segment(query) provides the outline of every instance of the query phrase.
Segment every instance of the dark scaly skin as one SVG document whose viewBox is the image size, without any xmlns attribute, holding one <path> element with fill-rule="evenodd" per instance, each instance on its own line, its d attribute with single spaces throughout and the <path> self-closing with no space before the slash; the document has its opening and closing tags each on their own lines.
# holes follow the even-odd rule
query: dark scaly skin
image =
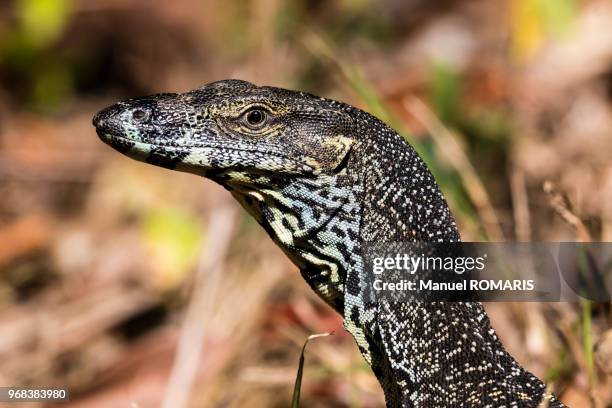
<svg viewBox="0 0 612 408">
<path fill-rule="evenodd" d="M 373 116 L 349 105 L 304 93 L 269 87 L 258 87 L 245 81 L 229 80 L 216 82 L 184 94 L 160 94 L 121 102 L 98 113 L 93 122 L 101 139 L 123 154 L 155 165 L 205 176 L 224 186 L 262 226 L 300 270 L 303 277 L 318 295 L 343 316 L 346 329 L 354 336 L 360 350 L 382 385 L 388 407 L 535 407 L 545 397 L 551 407 L 564 407 L 553 395 L 545 395 L 545 385 L 519 365 L 504 349 L 490 325 L 481 303 L 408 303 L 370 302 L 363 290 L 364 276 L 362 250 L 364 243 L 379 241 L 456 241 L 460 239 L 454 220 L 434 179 L 418 155 L 397 133 Z"/>
</svg>

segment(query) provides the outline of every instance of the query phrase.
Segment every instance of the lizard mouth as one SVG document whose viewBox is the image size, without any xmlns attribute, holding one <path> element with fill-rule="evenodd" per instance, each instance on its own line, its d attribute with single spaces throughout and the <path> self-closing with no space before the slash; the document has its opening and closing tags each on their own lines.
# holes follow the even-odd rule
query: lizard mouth
<svg viewBox="0 0 612 408">
<path fill-rule="evenodd" d="M 128 151 L 129 152 L 135 147 L 137 142 L 125 137 L 114 134 L 105 129 L 100 128 L 96 128 L 96 132 L 98 136 L 103 142 L 107 144 L 121 153 L 128 155 Z"/>
<path fill-rule="evenodd" d="M 178 169 L 196 173 L 201 173 L 215 167 L 228 169 L 235 168 L 250 169 L 254 172 L 278 172 L 283 170 L 307 176 L 313 176 L 319 173 L 316 168 L 302 160 L 297 160 L 292 156 L 264 148 L 251 146 L 243 148 L 232 145 L 228 142 L 214 142 L 203 144 L 180 145 L 169 142 L 163 144 L 138 141 L 112 132 L 107 129 L 97 128 L 96 132 L 102 141 L 121 153 L 129 157 L 167 168 Z M 260 164 L 270 162 L 269 168 Z M 248 159 L 256 159 L 250 163 Z M 228 159 L 228 154 L 233 157 Z M 280 166 L 275 168 L 274 164 Z"/>
</svg>

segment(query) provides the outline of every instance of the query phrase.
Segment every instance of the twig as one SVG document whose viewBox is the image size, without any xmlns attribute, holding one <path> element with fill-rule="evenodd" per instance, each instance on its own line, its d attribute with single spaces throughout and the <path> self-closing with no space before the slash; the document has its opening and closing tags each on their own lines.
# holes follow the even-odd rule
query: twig
<svg viewBox="0 0 612 408">
<path fill-rule="evenodd" d="M 228 248 L 235 222 L 235 207 L 223 207 L 211 213 L 207 241 L 203 250 L 194 285 L 194 289 L 187 309 L 182 327 L 177 350 L 173 367 L 167 387 L 162 407 L 166 408 L 187 407 L 191 390 L 196 378 L 199 365 L 201 360 L 202 346 L 206 332 L 205 322 L 212 317 L 215 294 L 220 278 L 223 260 Z"/>
</svg>

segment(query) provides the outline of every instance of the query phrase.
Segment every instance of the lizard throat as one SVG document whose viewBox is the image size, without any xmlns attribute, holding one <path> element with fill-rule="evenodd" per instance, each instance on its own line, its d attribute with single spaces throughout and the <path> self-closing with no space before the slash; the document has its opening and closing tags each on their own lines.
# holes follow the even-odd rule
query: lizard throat
<svg viewBox="0 0 612 408">
<path fill-rule="evenodd" d="M 337 310 L 342 312 L 344 295 L 344 284 L 347 270 L 353 267 L 355 238 L 359 235 L 359 211 L 357 199 L 358 189 L 343 186 L 334 176 L 327 179 L 304 179 L 293 181 L 281 186 L 252 188 L 241 184 L 226 185 L 236 199 L 258 222 L 298 268 L 307 282 L 321 298 Z M 261 176 L 256 184 L 262 184 Z"/>
</svg>

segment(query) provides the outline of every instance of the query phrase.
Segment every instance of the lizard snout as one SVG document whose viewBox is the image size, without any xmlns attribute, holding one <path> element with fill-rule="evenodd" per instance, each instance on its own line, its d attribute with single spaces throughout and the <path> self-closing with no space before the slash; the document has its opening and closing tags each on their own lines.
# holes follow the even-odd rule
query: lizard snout
<svg viewBox="0 0 612 408">
<path fill-rule="evenodd" d="M 104 109 L 98 112 L 93 118 L 92 123 L 98 131 L 104 131 L 108 132 L 115 133 L 121 128 L 120 123 L 119 116 L 124 110 L 119 104 L 115 104 Z"/>
</svg>

